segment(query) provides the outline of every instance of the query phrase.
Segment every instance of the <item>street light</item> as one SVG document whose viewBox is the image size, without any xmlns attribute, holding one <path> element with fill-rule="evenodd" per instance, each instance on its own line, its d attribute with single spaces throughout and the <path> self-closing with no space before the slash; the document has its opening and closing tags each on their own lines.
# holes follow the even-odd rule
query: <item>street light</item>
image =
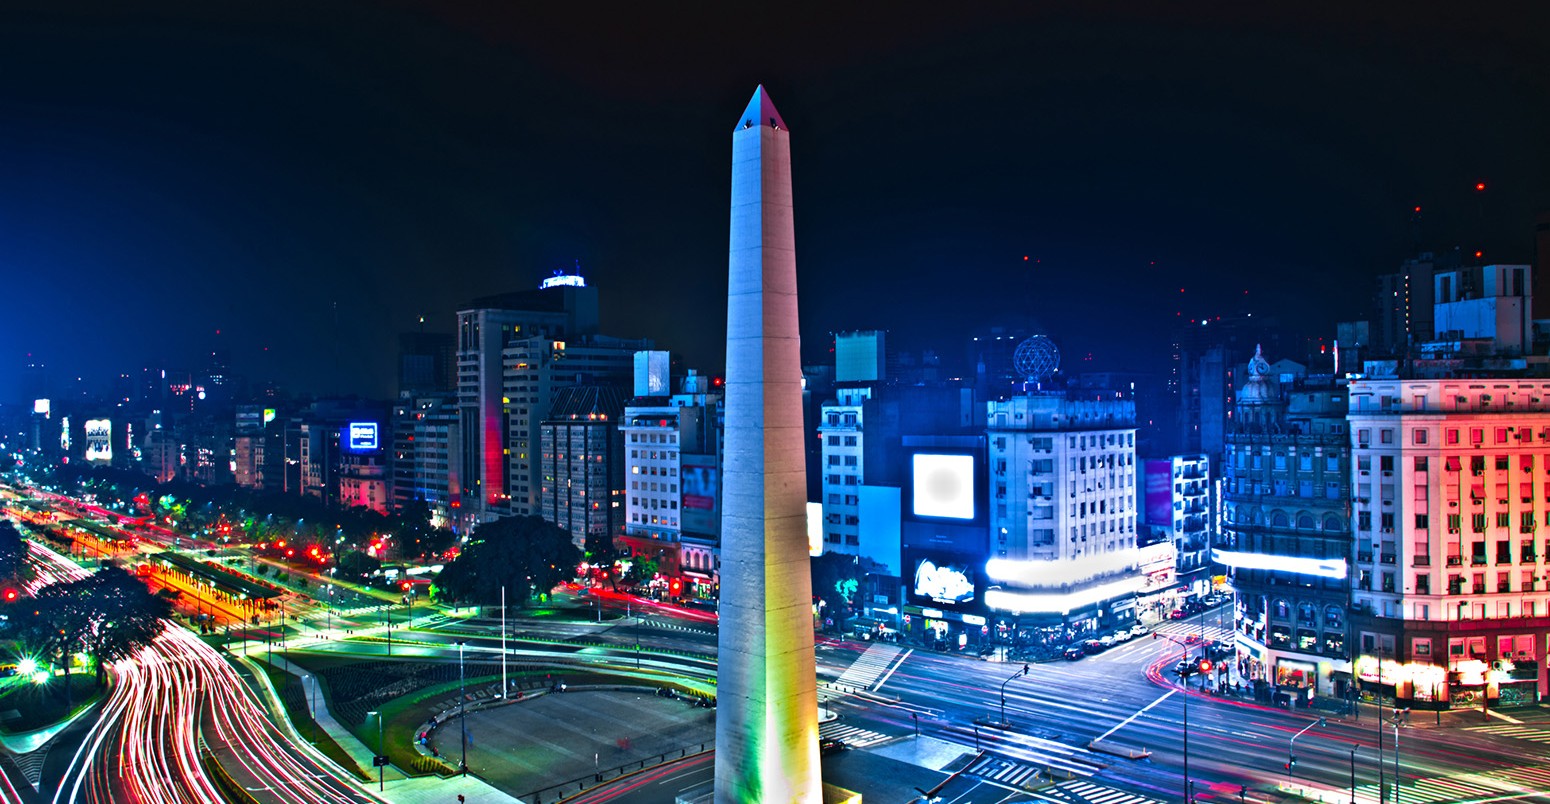
<svg viewBox="0 0 1550 804">
<path fill-rule="evenodd" d="M 1190 782 L 1188 760 L 1188 702 L 1189 698 L 1188 681 L 1188 675 L 1181 675 L 1181 683 L 1183 690 L 1183 715 L 1182 726 L 1183 748 L 1183 767 L 1185 794 L 1183 804 L 1191 804 L 1192 797 L 1192 786 Z M 1181 647 L 1182 651 L 1180 663 L 1187 663 L 1189 657 L 1190 647 L 1182 641 L 1154 630 L 1152 634 L 1154 640 L 1161 638 L 1171 642 Z"/>
<path fill-rule="evenodd" d="M 1011 727 L 1006 715 L 1006 688 L 1009 683 L 1019 677 L 1029 675 L 1031 671 L 1030 664 L 1025 664 L 1021 670 L 1015 673 L 1002 683 L 1000 691 L 1000 698 L 1001 716 L 999 727 L 1005 729 Z"/>
<path fill-rule="evenodd" d="M 1394 769 L 1395 793 L 1394 798 L 1395 804 L 1399 804 L 1401 797 L 1402 782 L 1400 774 L 1400 753 L 1399 726 L 1407 722 L 1410 710 L 1408 708 L 1402 709 L 1395 708 L 1391 722 L 1394 732 Z"/>
<path fill-rule="evenodd" d="M 371 711 L 367 713 L 367 718 L 376 717 L 379 725 L 379 752 L 378 756 L 374 757 L 374 763 L 379 767 L 379 792 L 383 791 L 385 784 L 384 780 L 385 768 L 385 739 L 384 734 L 383 719 L 379 711 Z"/>
<path fill-rule="evenodd" d="M 1327 726 L 1325 717 L 1320 717 L 1318 720 L 1309 724 L 1295 734 L 1289 740 L 1288 753 L 1288 760 L 1286 766 L 1287 772 L 1288 786 L 1292 785 L 1293 769 L 1296 763 L 1296 757 L 1294 751 L 1295 740 L 1303 734 L 1315 726 L 1322 727 Z"/>
<path fill-rule="evenodd" d="M 464 654 L 465 640 L 458 640 L 459 658 L 460 691 L 459 706 L 459 716 L 461 731 L 461 754 L 460 769 L 461 775 L 466 777 L 467 773 L 466 753 L 467 743 L 466 716 L 466 696 L 465 675 Z"/>
</svg>

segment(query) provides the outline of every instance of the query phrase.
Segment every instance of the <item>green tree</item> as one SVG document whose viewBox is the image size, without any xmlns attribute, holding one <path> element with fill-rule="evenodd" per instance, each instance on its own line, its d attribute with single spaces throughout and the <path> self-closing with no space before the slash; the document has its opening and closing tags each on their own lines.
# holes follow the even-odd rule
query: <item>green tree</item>
<svg viewBox="0 0 1550 804">
<path fill-rule="evenodd" d="M 826 553 L 811 559 L 812 585 L 813 594 L 824 601 L 826 614 L 842 629 L 849 616 L 863 573 L 858 557 L 835 553 Z"/>
<path fill-rule="evenodd" d="M 21 534 L 9 519 L 0 519 L 0 580 L 11 581 L 20 579 L 26 569 L 26 547 Z"/>
<path fill-rule="evenodd" d="M 460 555 L 443 569 L 436 579 L 437 593 L 453 601 L 465 601 L 485 605 L 499 602 L 501 587 L 505 587 L 508 600 L 525 607 L 535 595 L 546 595 L 558 584 L 573 577 L 582 556 L 567 531 L 536 516 L 502 518 L 477 526 Z"/>
<path fill-rule="evenodd" d="M 123 569 L 109 566 L 74 584 L 85 585 L 84 598 L 93 608 L 92 627 L 83 637 L 85 651 L 95 659 L 99 683 L 105 680 L 105 665 L 129 658 L 148 645 L 161 633 L 173 611 L 169 600 L 151 593 L 144 582 Z"/>
<path fill-rule="evenodd" d="M 356 580 L 368 577 L 380 568 L 381 562 L 377 559 L 359 550 L 348 550 L 338 555 L 336 562 L 339 575 L 348 580 Z"/>
</svg>

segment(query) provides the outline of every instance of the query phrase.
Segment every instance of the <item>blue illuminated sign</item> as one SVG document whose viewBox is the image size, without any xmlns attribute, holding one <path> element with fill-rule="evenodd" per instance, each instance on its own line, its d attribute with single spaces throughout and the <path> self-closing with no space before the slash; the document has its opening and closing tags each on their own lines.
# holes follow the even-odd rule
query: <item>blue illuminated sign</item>
<svg viewBox="0 0 1550 804">
<path fill-rule="evenodd" d="M 375 450 L 379 448 L 378 423 L 374 422 L 353 422 L 348 424 L 348 449 L 355 451 L 364 451 Z"/>
</svg>

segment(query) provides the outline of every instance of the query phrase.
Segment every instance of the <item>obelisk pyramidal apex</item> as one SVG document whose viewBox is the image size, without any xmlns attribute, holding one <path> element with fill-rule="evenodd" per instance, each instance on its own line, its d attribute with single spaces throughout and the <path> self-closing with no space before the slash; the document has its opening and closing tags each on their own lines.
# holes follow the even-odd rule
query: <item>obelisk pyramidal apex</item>
<svg viewBox="0 0 1550 804">
<path fill-rule="evenodd" d="M 716 744 L 714 800 L 717 804 L 820 802 L 821 794 L 810 572 L 805 520 L 806 492 L 789 133 L 762 86 L 757 89 L 733 132 L 725 416 L 725 435 Z"/>
</svg>

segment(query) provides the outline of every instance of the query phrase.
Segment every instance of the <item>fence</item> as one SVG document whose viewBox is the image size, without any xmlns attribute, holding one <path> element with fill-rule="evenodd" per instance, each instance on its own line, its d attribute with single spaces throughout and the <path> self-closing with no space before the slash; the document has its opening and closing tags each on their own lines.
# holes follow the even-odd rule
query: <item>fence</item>
<svg viewBox="0 0 1550 804">
<path fill-rule="evenodd" d="M 670 752 L 607 769 L 600 770 L 594 774 L 537 790 L 519 798 L 532 804 L 555 804 L 602 785 L 641 771 L 703 754 L 712 749 L 714 743 L 699 743 L 691 752 L 690 747 L 681 748 L 676 755 Z"/>
</svg>

